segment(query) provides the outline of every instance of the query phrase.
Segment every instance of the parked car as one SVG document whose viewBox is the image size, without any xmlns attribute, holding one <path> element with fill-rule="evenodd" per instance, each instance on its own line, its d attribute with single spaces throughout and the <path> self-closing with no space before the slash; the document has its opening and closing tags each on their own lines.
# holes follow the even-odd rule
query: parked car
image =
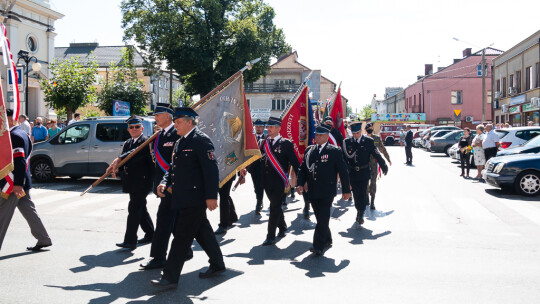
<svg viewBox="0 0 540 304">
<path fill-rule="evenodd" d="M 425 149 L 427 145 L 426 140 L 426 136 L 428 131 L 431 131 L 431 138 L 438 137 L 440 137 L 451 132 L 455 130 L 460 130 L 460 128 L 453 126 L 436 126 L 438 127 L 433 127 L 427 130 L 426 131 L 422 136 L 422 140 L 421 144 Z"/>
<path fill-rule="evenodd" d="M 540 191 L 540 153 L 536 153 L 534 154 L 519 154 L 503 156 L 492 158 L 486 163 L 486 169 L 482 171 L 483 178 L 490 185 L 501 188 L 514 188 L 517 193 L 522 195 L 529 196 L 539 195 Z"/>
<path fill-rule="evenodd" d="M 533 153 L 537 153 L 540 152 L 540 136 L 537 136 L 532 139 L 518 146 L 512 147 L 498 151 L 497 156 L 501 156 L 519 154 Z"/>
<path fill-rule="evenodd" d="M 539 135 L 540 135 L 540 127 L 536 126 L 531 127 L 517 127 L 502 129 L 498 129 L 494 131 L 499 135 L 500 148 L 503 149 L 520 145 Z"/>
<path fill-rule="evenodd" d="M 432 137 L 430 141 L 431 141 L 431 151 L 437 153 L 444 153 L 448 156 L 448 149 L 453 145 L 459 141 L 460 137 L 464 134 L 463 130 L 456 130 L 441 136 L 443 137 Z"/>
<path fill-rule="evenodd" d="M 459 161 L 460 159 L 459 152 L 459 148 L 458 143 L 456 143 L 450 147 L 447 152 L 447 154 L 452 158 L 450 159 L 455 159 Z"/>
<path fill-rule="evenodd" d="M 32 177 L 41 182 L 51 181 L 56 176 L 69 176 L 73 178 L 78 178 L 84 176 L 102 176 L 109 165 L 121 152 L 123 142 L 130 137 L 125 121 L 128 117 L 117 116 L 115 117 L 102 117 L 88 118 L 72 124 L 68 126 L 55 136 L 46 141 L 34 145 L 30 158 L 30 166 Z M 143 134 L 149 136 L 153 135 L 153 128 L 155 124 L 153 117 L 145 117 L 143 123 L 144 130 Z"/>
</svg>

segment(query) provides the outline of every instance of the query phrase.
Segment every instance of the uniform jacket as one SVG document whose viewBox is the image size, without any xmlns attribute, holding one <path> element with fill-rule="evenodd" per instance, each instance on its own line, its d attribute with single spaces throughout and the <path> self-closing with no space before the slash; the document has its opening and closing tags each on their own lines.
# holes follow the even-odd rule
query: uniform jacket
<svg viewBox="0 0 540 304">
<path fill-rule="evenodd" d="M 152 158 L 149 146 L 148 145 L 130 159 L 121 167 L 119 167 L 119 171 L 122 181 L 123 192 L 129 193 L 142 192 L 149 192 L 152 187 L 152 175 L 153 167 Z M 121 156 L 132 150 L 134 150 L 146 141 L 148 137 L 141 135 L 134 143 L 132 138 L 125 141 L 122 150 Z"/>
<path fill-rule="evenodd" d="M 290 171 L 291 165 L 296 174 L 300 165 L 294 151 L 293 143 L 289 140 L 282 137 L 272 145 L 270 143 L 270 149 L 286 174 Z M 262 182 L 264 187 L 268 189 L 284 189 L 285 185 L 281 177 L 274 168 L 265 151 L 264 145 L 268 138 L 259 142 L 259 145 L 262 156 Z"/>
<path fill-rule="evenodd" d="M 172 187 L 172 208 L 177 209 L 196 207 L 206 207 L 206 199 L 217 199 L 219 184 L 219 172 L 217 162 L 214 153 L 214 147 L 210 138 L 196 127 L 188 136 L 177 141 L 175 146 L 171 165 L 168 171 L 163 177 L 161 184 L 165 184 L 167 188 Z"/>
<path fill-rule="evenodd" d="M 381 139 L 378 135 L 372 134 L 371 133 L 371 137 L 373 140 L 375 145 L 379 151 L 383 154 L 386 159 L 386 160 L 390 162 L 390 157 Z M 370 164 L 371 170 L 377 170 L 377 159 L 371 155 L 370 160 Z"/>
<path fill-rule="evenodd" d="M 381 167 L 382 171 L 386 173 L 388 169 L 386 164 L 380 153 L 374 144 L 374 140 L 366 136 L 361 136 L 359 143 L 354 137 L 350 137 L 344 140 L 344 143 L 342 148 L 345 160 L 347 163 L 351 180 L 354 181 L 364 179 L 370 179 L 370 168 L 369 164 L 371 155 L 373 156 Z"/>
<path fill-rule="evenodd" d="M 405 138 L 405 140 L 407 147 L 412 147 L 413 141 L 413 133 L 410 129 L 409 131 L 407 131 Z"/>
<path fill-rule="evenodd" d="M 258 175 L 262 174 L 262 159 L 260 158 L 252 163 L 247 169 L 250 174 L 258 174 Z M 263 143 L 265 139 L 266 141 L 267 135 L 263 134 L 262 134 L 260 139 L 258 140 L 259 148 L 261 144 L 261 140 Z"/>
<path fill-rule="evenodd" d="M 335 128 L 332 128 L 331 133 L 332 136 L 336 139 L 338 147 L 341 147 L 343 143 L 344 138 L 343 137 L 343 136 L 339 130 Z"/>
<path fill-rule="evenodd" d="M 340 177 L 343 191 L 345 193 L 350 193 L 350 186 L 348 169 L 340 149 L 328 143 L 322 149 L 319 154 L 317 151 L 317 145 L 311 145 L 306 150 L 302 164 L 299 170 L 297 184 L 302 186 L 307 182 L 308 187 L 307 192 L 310 199 L 319 199 L 332 198 L 336 196 L 337 178 L 338 172 Z"/>
<path fill-rule="evenodd" d="M 14 169 L 13 173 L 14 179 L 13 184 L 16 186 L 22 186 L 27 193 L 31 187 L 31 182 L 29 166 L 28 162 L 28 158 L 32 150 L 32 144 L 30 140 L 29 135 L 19 126 L 14 126 L 10 131 L 11 142 L 14 156 Z M 0 181 L 0 189 L 2 189 L 6 183 L 5 178 Z"/>
</svg>

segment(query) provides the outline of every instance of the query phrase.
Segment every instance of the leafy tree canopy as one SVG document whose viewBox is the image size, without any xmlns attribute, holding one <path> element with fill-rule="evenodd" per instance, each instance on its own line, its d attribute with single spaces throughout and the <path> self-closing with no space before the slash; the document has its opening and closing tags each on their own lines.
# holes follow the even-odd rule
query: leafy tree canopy
<svg viewBox="0 0 540 304">
<path fill-rule="evenodd" d="M 362 120 L 369 120 L 371 119 L 371 115 L 377 113 L 377 111 L 373 109 L 372 109 L 370 105 L 365 105 L 360 111 L 358 114 L 361 121 Z"/>
<path fill-rule="evenodd" d="M 253 66 L 253 70 L 244 72 L 245 81 L 250 82 L 257 80 L 270 69 L 270 60 L 287 52 L 291 48 L 286 44 L 283 31 L 275 26 L 273 22 L 275 16 L 274 9 L 260 0 L 123 0 L 121 6 L 123 16 L 122 25 L 125 31 L 124 40 L 133 39 L 145 53 L 149 64 L 156 64 L 163 60 L 167 61 L 170 67 L 178 73 L 188 93 L 192 95 L 200 94 L 203 96 L 244 66 L 246 62 L 261 57 L 261 62 Z"/>
</svg>

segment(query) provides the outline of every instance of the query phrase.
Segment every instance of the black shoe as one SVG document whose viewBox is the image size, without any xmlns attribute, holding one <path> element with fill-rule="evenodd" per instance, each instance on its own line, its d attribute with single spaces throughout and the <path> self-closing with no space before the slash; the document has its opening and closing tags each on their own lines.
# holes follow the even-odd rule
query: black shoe
<svg viewBox="0 0 540 304">
<path fill-rule="evenodd" d="M 280 229 L 278 234 L 277 236 L 278 238 L 282 238 L 286 236 L 286 229 L 282 230 Z"/>
<path fill-rule="evenodd" d="M 263 205 L 262 201 L 258 201 L 256 205 L 255 213 L 258 215 L 260 215 L 263 207 Z"/>
<path fill-rule="evenodd" d="M 116 246 L 123 248 L 131 249 L 132 250 L 136 249 L 136 244 L 119 243 L 116 243 Z"/>
<path fill-rule="evenodd" d="M 309 251 L 315 254 L 315 255 L 320 256 L 322 254 L 322 250 L 316 249 L 314 247 L 310 247 Z"/>
<path fill-rule="evenodd" d="M 374 204 L 373 202 L 370 206 L 370 208 L 371 210 L 375 210 L 376 209 Z"/>
<path fill-rule="evenodd" d="M 226 271 L 226 268 L 218 269 L 215 268 L 211 266 L 204 272 L 200 272 L 199 274 L 199 278 L 209 278 L 217 275 Z"/>
<path fill-rule="evenodd" d="M 364 224 L 364 222 L 363 215 L 359 212 L 358 212 L 356 220 L 356 222 L 360 225 Z"/>
<path fill-rule="evenodd" d="M 350 202 L 352 202 L 353 198 L 352 200 L 352 196 L 347 200 Z"/>
<path fill-rule="evenodd" d="M 303 214 L 304 219 L 309 219 L 310 216 L 309 209 L 305 209 L 304 207 Z"/>
<path fill-rule="evenodd" d="M 48 247 L 52 245 L 52 244 L 48 245 L 36 245 L 32 247 L 27 247 L 26 249 L 29 251 L 33 251 L 35 252 L 42 251 L 42 248 Z"/>
<path fill-rule="evenodd" d="M 152 236 L 146 236 L 143 238 L 138 240 L 137 243 L 138 244 L 144 244 L 151 243 L 152 241 Z"/>
<path fill-rule="evenodd" d="M 287 204 L 286 202 L 283 202 L 281 206 L 282 210 L 284 211 L 288 209 Z"/>
<path fill-rule="evenodd" d="M 273 239 L 267 238 L 263 243 L 262 245 L 265 246 L 267 246 L 275 244 L 275 239 Z"/>
<path fill-rule="evenodd" d="M 215 232 L 216 236 L 217 235 L 223 234 L 227 232 L 227 229 L 222 227 L 223 226 L 219 226 L 217 230 Z"/>
<path fill-rule="evenodd" d="M 162 277 L 161 279 L 157 280 L 151 280 L 150 283 L 153 286 L 161 288 L 176 288 L 178 284 L 178 282 L 172 282 Z"/>
<path fill-rule="evenodd" d="M 140 264 L 140 266 L 142 270 L 159 269 L 164 267 L 166 262 L 165 260 L 157 259 L 153 259 L 144 264 Z"/>
</svg>

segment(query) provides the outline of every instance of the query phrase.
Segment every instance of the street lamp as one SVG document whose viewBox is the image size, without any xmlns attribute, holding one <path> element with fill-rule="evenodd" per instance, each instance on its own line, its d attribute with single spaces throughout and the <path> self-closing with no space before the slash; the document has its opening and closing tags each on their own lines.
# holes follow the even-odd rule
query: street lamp
<svg viewBox="0 0 540 304">
<path fill-rule="evenodd" d="M 41 65 L 38 61 L 38 60 L 35 56 L 31 56 L 29 55 L 29 51 L 25 50 L 20 50 L 18 53 L 18 57 L 17 66 L 21 60 L 21 58 L 24 62 L 26 67 L 26 71 L 25 80 L 26 81 L 25 88 L 25 114 L 28 115 L 28 106 L 29 104 L 28 99 L 29 94 L 28 85 L 29 67 L 29 63 L 33 61 L 34 61 L 34 64 L 32 64 L 32 69 L 35 73 L 36 72 L 40 71 L 41 67 Z M 18 84 L 13 84 L 16 85 Z"/>
</svg>

